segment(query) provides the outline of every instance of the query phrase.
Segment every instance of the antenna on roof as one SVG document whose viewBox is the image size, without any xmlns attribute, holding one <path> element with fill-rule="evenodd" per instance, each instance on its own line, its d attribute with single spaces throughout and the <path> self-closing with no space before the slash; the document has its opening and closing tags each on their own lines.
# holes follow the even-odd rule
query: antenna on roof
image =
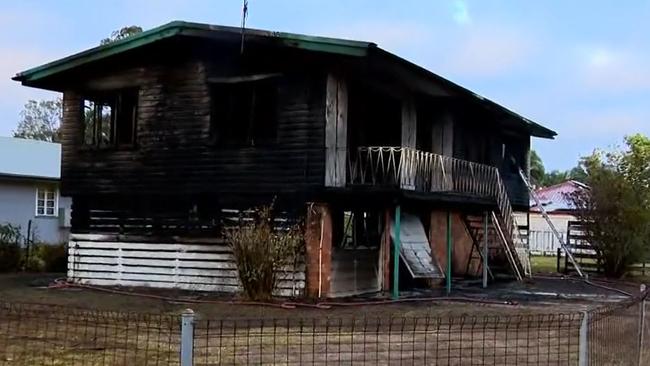
<svg viewBox="0 0 650 366">
<path fill-rule="evenodd" d="M 240 51 L 242 55 L 244 51 L 245 26 L 248 13 L 248 0 L 243 0 L 242 14 L 241 29 L 241 47 Z"/>
</svg>

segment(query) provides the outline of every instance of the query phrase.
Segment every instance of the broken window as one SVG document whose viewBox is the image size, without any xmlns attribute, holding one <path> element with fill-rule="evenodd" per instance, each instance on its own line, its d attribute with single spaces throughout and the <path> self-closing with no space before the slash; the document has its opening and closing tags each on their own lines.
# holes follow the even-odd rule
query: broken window
<svg viewBox="0 0 650 366">
<path fill-rule="evenodd" d="M 135 141 L 135 135 L 137 100 L 137 90 L 129 90 L 114 93 L 110 93 L 84 98 L 83 103 L 84 141 L 85 145 L 100 147 L 105 147 L 125 145 L 132 145 Z"/>
<path fill-rule="evenodd" d="M 276 103 L 277 99 L 277 84 L 272 80 L 253 81 L 234 83 L 218 83 L 213 85 L 211 94 L 212 102 L 211 130 L 213 138 L 222 146 L 260 146 L 272 144 L 276 141 L 277 115 Z"/>
</svg>

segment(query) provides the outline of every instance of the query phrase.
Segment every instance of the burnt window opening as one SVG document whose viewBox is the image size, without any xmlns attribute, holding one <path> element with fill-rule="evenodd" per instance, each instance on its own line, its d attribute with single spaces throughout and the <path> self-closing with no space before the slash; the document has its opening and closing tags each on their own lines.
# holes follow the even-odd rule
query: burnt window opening
<svg viewBox="0 0 650 366">
<path fill-rule="evenodd" d="M 82 114 L 84 129 L 83 139 L 84 145 L 102 148 L 118 146 L 133 145 L 135 141 L 137 102 L 138 95 L 137 90 L 127 90 L 124 91 L 87 96 L 83 99 L 82 110 Z"/>
<path fill-rule="evenodd" d="M 232 83 L 218 83 L 213 85 L 211 91 L 212 108 L 211 119 L 211 134 L 214 141 L 220 146 L 246 147 L 265 146 L 276 143 L 277 127 L 277 100 L 278 88 L 276 83 L 272 80 L 263 80 L 263 81 Z"/>
</svg>

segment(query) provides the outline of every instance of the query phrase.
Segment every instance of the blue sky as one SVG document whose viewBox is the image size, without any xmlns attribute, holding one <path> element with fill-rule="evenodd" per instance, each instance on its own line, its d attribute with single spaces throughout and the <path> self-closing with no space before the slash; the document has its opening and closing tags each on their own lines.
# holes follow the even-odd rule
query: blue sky
<svg viewBox="0 0 650 366">
<path fill-rule="evenodd" d="M 624 135 L 639 132 L 650 134 L 650 0 L 610 1 L 587 0 L 581 1 L 550 0 L 544 1 L 494 0 L 385 1 L 381 0 L 249 0 L 249 27 L 369 40 L 508 107 L 557 131 L 559 135 L 555 141 L 534 140 L 533 145 L 540 153 L 548 169 L 566 169 L 572 167 L 580 156 L 588 153 L 596 147 L 607 147 L 621 142 Z M 0 135 L 9 135 L 16 125 L 23 105 L 30 98 L 54 98 L 56 94 L 23 87 L 9 79 L 15 73 L 96 45 L 103 38 L 122 26 L 135 24 L 147 29 L 172 20 L 182 20 L 231 25 L 239 25 L 241 13 L 241 0 L 184 1 L 165 0 L 93 1 L 60 0 L 55 2 L 23 0 L 3 3 L 0 15 L 0 94 Z"/>
</svg>

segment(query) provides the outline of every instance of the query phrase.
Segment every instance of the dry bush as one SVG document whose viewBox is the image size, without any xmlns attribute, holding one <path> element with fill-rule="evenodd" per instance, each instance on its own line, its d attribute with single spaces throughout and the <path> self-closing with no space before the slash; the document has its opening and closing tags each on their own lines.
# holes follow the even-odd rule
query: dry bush
<svg viewBox="0 0 650 366">
<path fill-rule="evenodd" d="M 253 300 L 269 300 L 278 284 L 278 273 L 284 268 L 294 263 L 303 242 L 303 234 L 300 226 L 296 225 L 289 227 L 276 227 L 273 217 L 273 210 L 272 205 L 254 209 L 251 219 L 240 218 L 238 226 L 224 229 L 224 235 L 233 252 L 240 281 L 247 296 Z"/>
</svg>

